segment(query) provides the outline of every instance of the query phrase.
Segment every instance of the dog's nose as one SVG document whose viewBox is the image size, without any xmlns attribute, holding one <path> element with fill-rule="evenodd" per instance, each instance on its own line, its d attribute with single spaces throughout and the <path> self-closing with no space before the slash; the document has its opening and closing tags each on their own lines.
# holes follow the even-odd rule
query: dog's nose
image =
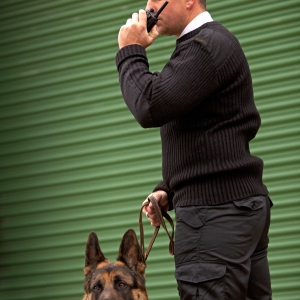
<svg viewBox="0 0 300 300">
<path fill-rule="evenodd" d="M 113 294 L 109 292 L 105 293 L 102 293 L 99 297 L 98 299 L 94 299 L 97 300 L 116 300 L 116 299 L 115 295 L 111 295 Z"/>
</svg>

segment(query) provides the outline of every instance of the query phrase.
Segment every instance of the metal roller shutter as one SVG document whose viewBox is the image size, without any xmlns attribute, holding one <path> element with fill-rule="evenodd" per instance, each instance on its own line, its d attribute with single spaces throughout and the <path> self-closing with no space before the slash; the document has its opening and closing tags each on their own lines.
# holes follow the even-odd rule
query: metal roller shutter
<svg viewBox="0 0 300 300">
<path fill-rule="evenodd" d="M 1 199 L 0 298 L 7 300 L 46 299 L 67 300 L 80 299 L 83 293 L 83 274 L 85 242 L 90 231 L 96 231 L 105 255 L 112 260 L 116 257 L 121 237 L 128 228 L 138 230 L 137 221 L 139 206 L 161 176 L 161 161 L 159 133 L 157 129 L 143 130 L 136 124 L 122 100 L 114 58 L 117 51 L 117 36 L 119 28 L 133 12 L 146 5 L 144 1 L 122 0 L 101 1 L 53 0 L 1 0 L 0 5 L 0 186 Z M 300 267 L 299 182 L 299 98 L 300 94 L 299 77 L 299 20 L 300 12 L 298 0 L 276 1 L 222 1 L 208 0 L 208 8 L 215 20 L 220 21 L 238 37 L 247 55 L 252 72 L 257 105 L 262 117 L 262 126 L 251 146 L 253 153 L 263 158 L 265 162 L 264 179 L 273 202 L 269 257 L 275 300 L 296 300 L 299 296 Z M 178 299 L 174 274 L 173 260 L 168 254 L 166 236 L 161 232 L 148 259 L 147 282 L 150 300 Z M 151 71 L 161 70 L 171 54 L 175 44 L 175 38 L 161 37 L 148 49 Z M 147 241 L 152 233 L 152 228 L 145 222 Z"/>
</svg>

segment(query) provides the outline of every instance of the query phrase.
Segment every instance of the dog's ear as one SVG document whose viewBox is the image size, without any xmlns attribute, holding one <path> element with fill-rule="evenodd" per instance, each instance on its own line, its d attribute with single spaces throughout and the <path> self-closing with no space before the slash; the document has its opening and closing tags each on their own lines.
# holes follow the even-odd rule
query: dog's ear
<svg viewBox="0 0 300 300">
<path fill-rule="evenodd" d="M 89 289 L 90 282 L 92 274 L 92 270 L 96 268 L 98 264 L 106 260 L 100 248 L 97 236 L 95 232 L 91 232 L 89 235 L 86 245 L 85 258 L 85 266 L 84 270 L 85 278 L 84 288 L 86 295 L 84 299 L 83 297 L 83 300 L 88 299 Z"/>
<path fill-rule="evenodd" d="M 97 266 L 98 264 L 99 263 L 105 260 L 106 260 L 100 248 L 97 236 L 95 232 L 91 232 L 89 235 L 86 245 L 85 258 L 85 267 L 89 267 L 92 268 Z"/>
<path fill-rule="evenodd" d="M 121 261 L 127 265 L 130 269 L 136 273 L 143 275 L 146 267 L 146 263 L 135 233 L 133 229 L 129 229 L 124 235 L 120 245 L 119 254 L 117 260 Z"/>
</svg>

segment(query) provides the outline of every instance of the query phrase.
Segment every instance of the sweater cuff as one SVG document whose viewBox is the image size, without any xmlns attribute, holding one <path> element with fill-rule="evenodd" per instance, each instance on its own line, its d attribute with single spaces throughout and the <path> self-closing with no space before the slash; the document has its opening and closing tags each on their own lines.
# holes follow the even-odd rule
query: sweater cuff
<svg viewBox="0 0 300 300">
<path fill-rule="evenodd" d="M 171 190 L 167 188 L 164 182 L 165 181 L 161 181 L 153 190 L 152 192 L 159 191 L 157 190 L 162 190 L 166 192 L 168 196 L 168 202 L 169 206 L 168 211 L 170 211 L 174 209 L 172 199 L 173 201 L 174 194 Z"/>
<path fill-rule="evenodd" d="M 146 57 L 146 53 L 145 49 L 141 46 L 137 44 L 131 44 L 120 49 L 117 53 L 115 58 L 117 67 L 119 69 L 120 64 L 126 59 L 133 56 L 142 56 Z"/>
</svg>

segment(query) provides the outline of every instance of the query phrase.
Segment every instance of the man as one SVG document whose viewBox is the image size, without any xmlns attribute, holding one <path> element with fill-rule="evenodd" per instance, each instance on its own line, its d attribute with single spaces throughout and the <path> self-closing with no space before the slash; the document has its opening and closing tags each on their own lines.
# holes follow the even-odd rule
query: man
<svg viewBox="0 0 300 300">
<path fill-rule="evenodd" d="M 255 137 L 260 125 L 260 118 L 254 103 L 251 76 L 246 58 L 237 39 L 220 24 L 214 21 L 206 10 L 205 0 L 171 0 L 160 15 L 156 26 L 148 34 L 146 28 L 146 13 L 142 10 L 132 16 L 120 30 L 118 40 L 120 49 L 116 57 L 122 93 L 128 108 L 143 128 L 160 127 L 162 146 L 162 162 L 163 181 L 158 184 L 152 192 L 161 207 L 166 210 L 175 209 L 176 219 L 175 252 L 176 276 L 180 298 L 185 300 L 198 299 L 254 299 L 258 300 L 271 299 L 271 287 L 267 255 L 270 218 L 270 202 L 267 189 L 262 182 L 263 163 L 261 159 L 250 154 L 249 141 Z M 161 72 L 150 73 L 145 48 L 152 44 L 159 34 L 177 36 L 176 47 L 170 59 Z M 144 210 L 154 227 L 159 224 L 152 206 L 150 205 Z M 153 8 L 156 12 L 165 1 L 161 0 L 149 0 L 146 9 Z"/>
</svg>

